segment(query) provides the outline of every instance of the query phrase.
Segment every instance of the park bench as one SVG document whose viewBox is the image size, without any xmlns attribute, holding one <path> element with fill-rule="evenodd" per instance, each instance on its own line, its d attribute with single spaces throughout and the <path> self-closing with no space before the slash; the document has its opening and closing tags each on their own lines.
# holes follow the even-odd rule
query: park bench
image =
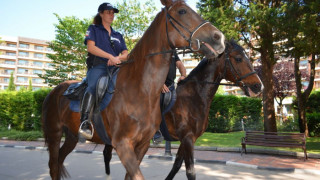
<svg viewBox="0 0 320 180">
<path fill-rule="evenodd" d="M 298 148 L 302 148 L 304 152 L 304 160 L 308 159 L 306 149 L 306 137 L 304 133 L 291 133 L 273 132 L 253 131 L 246 131 L 245 135 L 246 136 L 242 138 L 242 147 L 241 156 L 244 150 L 245 154 L 246 152 L 246 145 L 262 146 L 269 147 L 279 147 Z"/>
</svg>

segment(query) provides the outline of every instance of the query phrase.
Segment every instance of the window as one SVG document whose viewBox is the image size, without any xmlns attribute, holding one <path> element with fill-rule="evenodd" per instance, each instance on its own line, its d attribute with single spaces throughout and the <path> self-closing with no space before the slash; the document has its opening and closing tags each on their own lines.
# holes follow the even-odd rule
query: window
<svg viewBox="0 0 320 180">
<path fill-rule="evenodd" d="M 42 46 L 37 46 L 36 44 L 35 49 L 38 50 L 44 50 L 44 47 Z"/>
<path fill-rule="evenodd" d="M 20 43 L 19 46 L 20 48 L 24 48 L 28 49 L 29 47 L 29 45 L 28 44 Z"/>
<path fill-rule="evenodd" d="M 18 68 L 18 73 L 21 74 L 28 74 L 28 69 Z"/>
<path fill-rule="evenodd" d="M 15 71 L 10 69 L 5 69 L 4 72 L 4 74 L 9 74 L 9 75 Z"/>
<path fill-rule="evenodd" d="M 34 58 L 43 58 L 44 56 L 44 55 L 39 53 L 35 53 L 34 56 Z"/>
<path fill-rule="evenodd" d="M 14 65 L 15 63 L 15 61 L 13 61 L 5 60 L 5 64 L 7 64 Z"/>
<path fill-rule="evenodd" d="M 42 74 L 43 71 L 41 70 L 33 70 L 33 74 Z"/>
<path fill-rule="evenodd" d="M 27 83 L 28 82 L 28 78 L 26 77 L 17 77 L 17 82 L 22 83 Z"/>
<path fill-rule="evenodd" d="M 29 55 L 29 53 L 27 52 L 20 51 L 19 54 L 19 56 L 26 57 L 30 56 Z"/>
<path fill-rule="evenodd" d="M 6 55 L 11 56 L 16 56 L 16 53 L 14 52 L 6 52 Z"/>
<path fill-rule="evenodd" d="M 16 47 L 16 44 L 12 44 L 10 43 L 6 45 L 9 47 Z"/>
<path fill-rule="evenodd" d="M 47 51 L 54 51 L 49 47 L 47 47 Z"/>
<path fill-rule="evenodd" d="M 37 78 L 33 78 L 32 81 L 32 83 L 37 84 L 42 84 L 43 83 L 43 79 Z"/>
<path fill-rule="evenodd" d="M 28 61 L 26 60 L 18 60 L 18 64 L 21 65 L 28 65 Z"/>
<path fill-rule="evenodd" d="M 5 83 L 9 83 L 10 79 L 9 78 L 5 78 L 3 79 Z"/>
<path fill-rule="evenodd" d="M 43 65 L 43 63 L 41 62 L 33 62 L 34 66 L 38 67 L 42 67 Z"/>
<path fill-rule="evenodd" d="M 55 68 L 54 67 L 52 63 L 47 63 L 47 67 L 51 68 Z"/>
</svg>

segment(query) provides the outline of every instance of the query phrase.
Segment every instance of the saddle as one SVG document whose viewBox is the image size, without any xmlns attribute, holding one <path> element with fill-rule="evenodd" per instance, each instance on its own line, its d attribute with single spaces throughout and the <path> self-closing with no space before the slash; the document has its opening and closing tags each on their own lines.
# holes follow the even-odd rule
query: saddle
<svg viewBox="0 0 320 180">
<path fill-rule="evenodd" d="M 97 133 L 101 139 L 105 144 L 107 144 L 111 145 L 111 141 L 106 132 L 102 117 L 100 112 L 107 107 L 111 100 L 115 87 L 116 80 L 118 71 L 119 71 L 119 68 L 116 68 L 113 72 L 109 73 L 108 72 L 108 76 L 102 76 L 98 81 L 96 87 L 95 105 L 91 115 L 90 116 L 92 120 L 95 129 Z M 86 79 L 83 79 L 82 82 L 76 83 L 71 84 L 68 88 L 63 94 L 65 96 L 69 99 L 70 99 L 70 103 L 69 107 L 72 111 L 76 112 L 80 112 L 80 102 L 85 92 L 87 87 L 87 83 Z"/>
<path fill-rule="evenodd" d="M 81 82 L 77 83 L 75 83 L 71 84 L 68 88 L 63 94 L 65 96 L 69 99 L 72 100 L 80 100 L 83 96 L 85 92 L 87 87 L 87 82 L 85 77 Z"/>
</svg>

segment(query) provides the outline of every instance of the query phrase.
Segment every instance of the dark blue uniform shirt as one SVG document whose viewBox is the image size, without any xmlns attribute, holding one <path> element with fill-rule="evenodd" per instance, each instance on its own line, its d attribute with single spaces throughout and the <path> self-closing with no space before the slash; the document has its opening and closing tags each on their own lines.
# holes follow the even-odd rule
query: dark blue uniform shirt
<svg viewBox="0 0 320 180">
<path fill-rule="evenodd" d="M 123 51 L 128 49 L 127 48 L 125 42 L 122 35 L 118 32 L 114 31 L 111 26 L 111 37 L 110 37 L 108 32 L 101 23 L 101 25 L 95 25 L 93 24 L 88 27 L 84 43 L 87 45 L 87 40 L 91 40 L 95 42 L 95 46 L 96 46 L 106 52 L 116 57 L 117 56 Z M 101 58 L 106 61 L 108 60 L 105 58 Z"/>
</svg>

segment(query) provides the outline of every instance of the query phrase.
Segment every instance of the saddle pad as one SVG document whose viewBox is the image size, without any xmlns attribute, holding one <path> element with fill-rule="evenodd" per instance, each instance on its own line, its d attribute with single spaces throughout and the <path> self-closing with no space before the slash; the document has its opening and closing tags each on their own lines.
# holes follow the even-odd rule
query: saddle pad
<svg viewBox="0 0 320 180">
<path fill-rule="evenodd" d="M 107 88 L 107 92 L 103 98 L 103 99 L 100 104 L 100 111 L 102 111 L 107 107 L 111 100 L 113 95 L 113 93 L 107 93 L 109 92 L 113 92 L 115 87 L 117 77 L 117 73 L 114 73 L 112 79 L 113 80 L 109 82 L 109 84 Z M 80 100 L 70 100 L 69 108 L 74 112 L 80 112 Z M 113 84 L 114 82 L 114 86 Z"/>
</svg>

